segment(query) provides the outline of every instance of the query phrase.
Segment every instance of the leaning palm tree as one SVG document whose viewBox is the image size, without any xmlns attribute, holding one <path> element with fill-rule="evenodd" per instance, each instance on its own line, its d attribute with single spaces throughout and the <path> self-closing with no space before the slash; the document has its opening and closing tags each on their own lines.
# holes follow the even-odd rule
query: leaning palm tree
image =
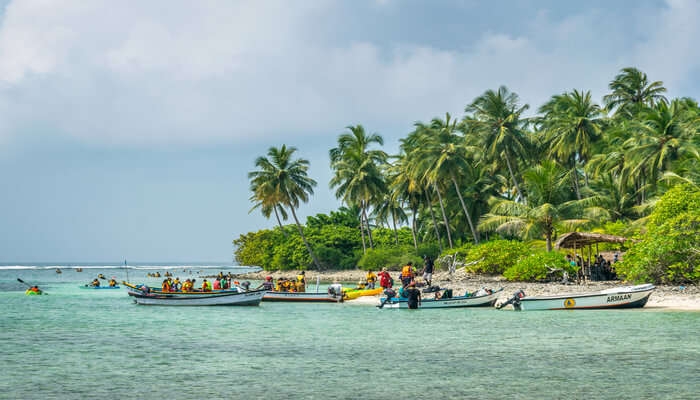
<svg viewBox="0 0 700 400">
<path fill-rule="evenodd" d="M 523 112 L 528 109 L 529 105 L 519 106 L 519 98 L 517 94 L 509 91 L 505 86 L 501 86 L 497 91 L 488 90 L 465 108 L 465 112 L 474 114 L 465 118 L 464 122 L 470 127 L 469 129 L 481 137 L 486 154 L 491 161 L 498 164 L 505 163 L 513 185 L 520 200 L 524 200 L 525 196 L 519 184 L 517 160 L 527 158 L 529 142 L 525 132 L 525 126 L 527 121 L 521 118 Z"/>
<path fill-rule="evenodd" d="M 632 118 L 646 107 L 652 107 L 657 104 L 668 102 L 663 94 L 666 90 L 661 81 L 649 82 L 646 73 L 632 67 L 622 68 L 620 73 L 609 83 L 610 94 L 604 96 L 603 100 L 607 109 L 610 110 L 616 109 L 615 116 L 622 116 L 626 118 Z"/>
<path fill-rule="evenodd" d="M 364 244 L 364 232 L 367 231 L 370 248 L 374 248 L 368 216 L 368 209 L 380 195 L 386 192 L 386 184 L 382 169 L 388 157 L 384 151 L 369 148 L 374 144 L 383 145 L 383 138 L 377 134 L 366 134 L 362 125 L 347 126 L 350 132 L 341 134 L 338 139 L 338 147 L 334 148 L 329 151 L 331 166 L 335 173 L 330 182 L 330 188 L 337 188 L 335 193 L 336 197 L 342 199 L 345 204 L 359 206 L 362 211 L 360 225 Z"/>
<path fill-rule="evenodd" d="M 411 211 L 411 230 L 415 249 L 418 249 L 416 218 L 421 204 L 422 190 L 418 183 L 418 180 L 412 175 L 407 163 L 405 153 L 398 156 L 395 162 L 388 167 L 387 174 L 387 178 L 390 192 L 397 201 L 402 204 L 406 204 Z"/>
<path fill-rule="evenodd" d="M 298 229 L 299 233 L 316 268 L 320 269 L 320 264 L 307 240 L 304 235 L 302 227 L 295 212 L 301 201 L 306 203 L 313 192 L 313 188 L 317 182 L 307 176 L 309 161 L 301 158 L 297 159 L 292 158 L 297 149 L 283 145 L 279 148 L 270 147 L 266 157 L 258 157 L 255 161 L 255 166 L 260 169 L 248 173 L 248 177 L 251 181 L 251 188 L 254 192 L 254 198 L 259 201 L 263 201 L 266 207 L 282 206 L 290 210 Z M 259 200 L 263 195 L 266 200 Z"/>
</svg>

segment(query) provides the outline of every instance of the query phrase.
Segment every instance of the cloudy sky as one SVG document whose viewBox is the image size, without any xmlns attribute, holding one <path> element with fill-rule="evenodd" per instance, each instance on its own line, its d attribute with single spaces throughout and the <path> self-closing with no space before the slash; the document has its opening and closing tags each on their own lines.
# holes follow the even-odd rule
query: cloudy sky
<svg viewBox="0 0 700 400">
<path fill-rule="evenodd" d="M 225 1 L 0 0 L 0 262 L 78 261 L 205 261 L 232 262 L 232 240 L 242 233 L 275 225 L 250 209 L 247 173 L 270 146 L 296 146 L 299 155 L 311 161 L 310 176 L 318 181 L 316 193 L 300 211 L 301 216 L 334 210 L 340 205 L 327 185 L 330 178 L 328 152 L 347 125 L 361 124 L 384 137 L 387 151 L 394 152 L 415 121 L 427 121 L 446 112 L 462 117 L 465 106 L 484 91 L 505 85 L 535 110 L 553 94 L 575 89 L 591 90 L 598 102 L 621 67 L 634 66 L 646 72 L 651 80 L 662 80 L 672 96 L 698 97 L 700 90 L 700 3 L 696 1 L 456 1 L 369 0 Z"/>
</svg>

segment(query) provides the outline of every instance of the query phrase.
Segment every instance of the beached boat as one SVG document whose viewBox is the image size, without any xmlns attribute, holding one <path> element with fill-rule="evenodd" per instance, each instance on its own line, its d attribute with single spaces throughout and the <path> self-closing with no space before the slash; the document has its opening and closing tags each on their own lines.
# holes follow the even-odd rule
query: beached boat
<svg viewBox="0 0 700 400">
<path fill-rule="evenodd" d="M 382 293 L 384 289 L 381 287 L 373 289 L 354 289 L 344 290 L 344 300 L 352 300 L 364 296 L 374 296 Z"/>
<path fill-rule="evenodd" d="M 496 308 L 501 308 L 508 304 L 513 304 L 514 309 L 519 310 L 562 310 L 585 309 L 639 308 L 644 307 L 655 288 L 653 284 L 642 284 L 644 285 L 627 286 L 614 288 L 593 292 L 577 293 L 554 295 L 526 296 L 523 291 L 518 291 L 507 301 Z"/>
<path fill-rule="evenodd" d="M 502 287 L 496 290 L 483 289 L 471 295 L 455 296 L 447 298 L 437 298 L 425 297 L 432 295 L 429 293 L 422 294 L 422 299 L 419 308 L 449 308 L 472 307 L 492 307 L 503 290 Z M 393 308 L 408 309 L 408 303 L 407 298 L 393 298 L 388 301 L 382 299 L 378 308 Z"/>
<path fill-rule="evenodd" d="M 262 301 L 292 302 L 332 302 L 337 303 L 343 301 L 343 296 L 339 296 L 334 294 L 330 294 L 326 292 L 290 292 L 266 291 L 263 297 Z"/>
<path fill-rule="evenodd" d="M 151 291 L 147 288 L 143 288 L 123 282 L 128 289 L 128 295 L 132 297 L 137 304 L 148 305 L 191 306 L 218 306 L 222 305 L 231 306 L 255 306 L 259 305 L 266 290 L 240 291 L 236 289 L 204 292 L 173 292 Z"/>
</svg>

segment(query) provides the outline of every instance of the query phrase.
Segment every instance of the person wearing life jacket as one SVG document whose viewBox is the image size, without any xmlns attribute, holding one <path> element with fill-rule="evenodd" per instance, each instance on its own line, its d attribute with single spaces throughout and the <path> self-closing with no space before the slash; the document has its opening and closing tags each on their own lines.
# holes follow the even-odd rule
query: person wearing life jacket
<svg viewBox="0 0 700 400">
<path fill-rule="evenodd" d="M 378 274 L 378 276 L 380 280 L 380 286 L 385 289 L 390 288 L 392 287 L 391 278 L 390 274 L 387 272 L 387 268 L 385 266 Z"/>
<path fill-rule="evenodd" d="M 305 271 L 299 271 L 301 272 L 297 275 L 295 284 L 295 288 L 297 292 L 305 292 L 306 280 Z"/>
<path fill-rule="evenodd" d="M 401 278 L 403 288 L 404 287 L 408 286 L 411 282 L 413 279 L 414 275 L 413 270 L 413 266 L 411 261 L 409 261 L 402 269 Z"/>
<path fill-rule="evenodd" d="M 161 286 L 162 292 L 170 292 L 171 287 L 169 281 L 166 279 L 164 279 L 162 283 L 162 288 Z"/>
<path fill-rule="evenodd" d="M 25 294 L 30 295 L 38 295 L 42 294 L 42 291 L 35 285 L 36 286 L 32 286 L 25 291 Z"/>
<path fill-rule="evenodd" d="M 367 282 L 366 288 L 369 289 L 374 289 L 375 287 L 375 283 L 377 279 L 377 275 L 370 269 L 366 274 L 366 284 Z"/>
<path fill-rule="evenodd" d="M 173 282 L 171 288 L 174 291 L 180 291 L 182 288 L 182 284 L 178 277 L 176 277 Z"/>
<path fill-rule="evenodd" d="M 203 291 L 211 291 L 212 289 L 211 283 L 206 280 L 208 279 L 204 279 L 202 284 L 201 289 Z"/>
<path fill-rule="evenodd" d="M 91 286 L 95 287 L 99 287 L 100 286 L 100 282 L 98 278 L 96 278 L 91 282 Z"/>
<path fill-rule="evenodd" d="M 181 290 L 184 292 L 190 292 L 192 289 L 192 283 L 190 279 L 188 278 L 182 285 L 182 286 Z"/>
<path fill-rule="evenodd" d="M 117 284 L 116 280 L 113 278 L 109 280 L 109 286 L 111 287 L 115 287 Z"/>
</svg>

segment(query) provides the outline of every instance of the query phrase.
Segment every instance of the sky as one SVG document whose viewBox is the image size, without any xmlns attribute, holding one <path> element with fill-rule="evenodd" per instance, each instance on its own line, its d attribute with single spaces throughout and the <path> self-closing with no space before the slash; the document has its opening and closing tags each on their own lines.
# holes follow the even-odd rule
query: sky
<svg viewBox="0 0 700 400">
<path fill-rule="evenodd" d="M 622 68 L 632 66 L 647 73 L 651 81 L 662 80 L 670 96 L 699 98 L 700 88 L 700 1 L 596 1 L 575 2 L 551 0 L 490 1 L 448 0 L 244 1 L 112 0 L 0 0 L 0 262 L 160 261 L 233 263 L 233 240 L 242 234 L 276 225 L 251 208 L 248 176 L 256 158 L 283 144 L 298 148 L 296 156 L 310 160 L 309 176 L 318 182 L 314 196 L 298 210 L 301 218 L 341 207 L 328 183 L 331 177 L 328 153 L 347 126 L 362 124 L 368 132 L 381 134 L 387 152 L 397 153 L 399 139 L 409 134 L 414 123 L 450 114 L 462 118 L 466 105 L 486 91 L 505 85 L 534 111 L 553 95 L 574 89 L 591 91 L 597 102 L 607 93 L 607 85 Z"/>
</svg>

